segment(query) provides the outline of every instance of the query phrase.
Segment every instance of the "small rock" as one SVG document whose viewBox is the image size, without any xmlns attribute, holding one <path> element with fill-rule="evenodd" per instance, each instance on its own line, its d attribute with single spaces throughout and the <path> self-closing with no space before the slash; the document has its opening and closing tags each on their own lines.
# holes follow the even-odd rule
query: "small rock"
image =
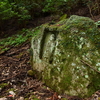
<svg viewBox="0 0 100 100">
<path fill-rule="evenodd" d="M 3 88 L 0 88 L 0 93 L 2 89 Z"/>
<path fill-rule="evenodd" d="M 10 73 L 5 73 L 4 76 L 8 76 L 9 74 Z"/>
<path fill-rule="evenodd" d="M 8 93 L 12 95 L 13 98 L 16 94 L 12 91 L 8 91 L 10 92 Z"/>
<path fill-rule="evenodd" d="M 61 97 L 62 96 L 58 95 L 58 98 L 61 99 Z"/>
<path fill-rule="evenodd" d="M 17 100 L 24 100 L 24 97 L 21 97 Z"/>
<path fill-rule="evenodd" d="M 27 74 L 30 76 L 34 76 L 34 71 L 30 70 L 28 70 Z"/>
<path fill-rule="evenodd" d="M 7 100 L 7 98 L 0 98 L 0 100 Z"/>
</svg>

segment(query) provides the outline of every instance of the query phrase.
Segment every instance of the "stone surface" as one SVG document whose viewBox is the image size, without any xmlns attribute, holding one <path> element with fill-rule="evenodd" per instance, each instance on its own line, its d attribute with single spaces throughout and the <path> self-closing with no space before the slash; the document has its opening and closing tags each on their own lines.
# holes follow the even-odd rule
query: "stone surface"
<svg viewBox="0 0 100 100">
<path fill-rule="evenodd" d="M 0 98 L 0 100 L 7 100 L 7 98 Z"/>
<path fill-rule="evenodd" d="M 100 33 L 95 24 L 92 20 L 86 17 L 82 17 L 74 15 L 69 18 L 70 19 L 65 19 L 55 24 L 48 24 L 42 25 L 39 32 L 36 37 L 32 37 L 31 48 L 31 53 L 32 51 L 31 59 L 32 65 L 34 72 L 35 75 L 39 78 L 48 86 L 59 93 L 66 93 L 66 94 L 84 97 L 89 96 L 96 91 L 100 89 Z"/>
</svg>

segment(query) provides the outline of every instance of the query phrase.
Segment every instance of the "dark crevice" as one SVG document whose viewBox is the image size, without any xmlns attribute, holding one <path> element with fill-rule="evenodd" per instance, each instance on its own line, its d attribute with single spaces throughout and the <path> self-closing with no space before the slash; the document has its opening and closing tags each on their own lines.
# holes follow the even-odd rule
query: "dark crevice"
<svg viewBox="0 0 100 100">
<path fill-rule="evenodd" d="M 48 34 L 48 33 L 45 32 L 42 37 L 40 47 L 40 51 L 39 58 L 42 59 L 43 58 L 44 46 L 46 41 L 45 41 Z M 49 63 L 52 64 L 53 62 L 53 58 L 55 50 L 55 46 L 51 54 L 49 59 Z M 58 34 L 56 30 L 55 32 L 51 33 L 54 34 L 54 40 L 55 44 L 54 44 L 56 47 L 56 42 L 57 36 Z"/>
<path fill-rule="evenodd" d="M 43 50 L 45 42 L 46 37 L 46 33 L 44 33 L 41 41 L 40 47 L 40 51 L 39 58 L 42 59 L 43 55 Z"/>
<path fill-rule="evenodd" d="M 52 64 L 53 62 L 53 57 L 55 49 L 55 46 L 54 49 L 51 54 L 49 61 L 49 64 Z"/>
</svg>

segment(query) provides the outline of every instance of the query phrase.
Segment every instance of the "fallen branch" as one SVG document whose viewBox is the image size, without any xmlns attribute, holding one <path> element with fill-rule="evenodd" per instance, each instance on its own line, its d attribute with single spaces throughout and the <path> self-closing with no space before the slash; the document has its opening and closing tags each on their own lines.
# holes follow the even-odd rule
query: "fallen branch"
<svg viewBox="0 0 100 100">
<path fill-rule="evenodd" d="M 13 78 L 16 77 L 22 73 L 24 72 L 20 72 L 12 76 L 5 79 L 0 80 L 0 83 L 8 81 Z M 25 71 L 25 73 L 26 73 L 26 72 Z"/>
<path fill-rule="evenodd" d="M 80 61 L 85 64 L 91 68 L 95 71 L 99 73 L 100 73 L 100 71 L 97 70 L 97 68 L 96 70 L 94 66 L 92 66 L 83 60 Z"/>
</svg>

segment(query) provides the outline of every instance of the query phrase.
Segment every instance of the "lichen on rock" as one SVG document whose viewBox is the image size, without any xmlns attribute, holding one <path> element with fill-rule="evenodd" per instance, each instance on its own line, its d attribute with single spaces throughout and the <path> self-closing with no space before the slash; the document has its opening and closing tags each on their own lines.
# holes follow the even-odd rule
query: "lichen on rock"
<svg viewBox="0 0 100 100">
<path fill-rule="evenodd" d="M 52 25 L 46 24 L 43 25 L 40 32 L 37 36 L 32 38 L 31 47 L 33 55 L 32 58 L 32 66 L 34 71 L 36 71 L 37 77 L 41 78 L 44 83 L 45 81 L 45 84 L 53 89 L 59 93 L 66 93 L 66 94 L 84 97 L 85 96 L 89 96 L 95 91 L 100 89 L 100 33 L 95 24 L 94 21 L 87 17 L 83 17 L 74 15 L 67 19 L 61 20 L 61 21 L 57 23 Z"/>
</svg>

